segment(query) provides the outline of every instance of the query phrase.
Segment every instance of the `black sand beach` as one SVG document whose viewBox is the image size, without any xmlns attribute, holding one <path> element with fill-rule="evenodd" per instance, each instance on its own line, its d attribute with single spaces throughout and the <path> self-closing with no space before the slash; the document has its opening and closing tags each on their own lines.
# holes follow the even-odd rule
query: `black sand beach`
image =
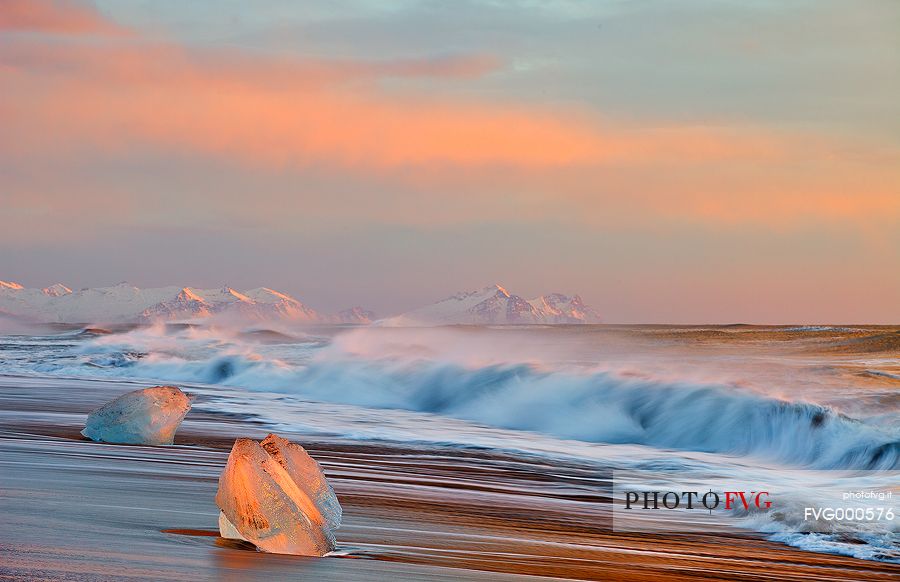
<svg viewBox="0 0 900 582">
<path fill-rule="evenodd" d="M 86 414 L 97 405 L 138 385 L 119 382 L 5 377 L 0 382 L 0 502 L 5 526 L 0 531 L 0 579 L 59 580 L 271 580 L 294 579 L 341 580 L 401 579 L 422 580 L 481 579 L 489 580 L 562 579 L 595 580 L 896 580 L 900 573 L 896 565 L 801 551 L 764 540 L 756 534 L 668 536 L 612 532 L 608 507 L 609 477 L 576 462 L 568 465 L 476 449 L 466 450 L 320 439 L 288 434 L 321 462 L 344 507 L 345 524 L 339 532 L 337 555 L 319 559 L 264 554 L 218 537 L 214 497 L 219 474 L 235 436 L 262 437 L 269 431 L 251 421 L 199 412 L 191 412 L 171 447 L 105 445 L 85 440 L 79 433 Z"/>
</svg>

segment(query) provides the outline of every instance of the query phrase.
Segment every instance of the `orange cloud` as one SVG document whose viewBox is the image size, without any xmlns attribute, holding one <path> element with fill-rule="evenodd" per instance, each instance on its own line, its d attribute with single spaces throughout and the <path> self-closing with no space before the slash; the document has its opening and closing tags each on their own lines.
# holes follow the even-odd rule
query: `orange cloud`
<svg viewBox="0 0 900 582">
<path fill-rule="evenodd" d="M 806 217 L 829 221 L 883 219 L 900 217 L 897 172 L 886 168 L 898 159 L 893 150 L 876 163 L 865 159 L 856 165 L 847 162 L 828 141 L 759 129 L 685 126 L 640 128 L 612 124 L 585 110 L 567 110 L 438 96 L 415 88 L 417 78 L 439 78 L 452 82 L 492 73 L 503 64 L 488 56 L 363 62 L 252 56 L 238 52 L 189 50 L 173 44 L 132 37 L 92 42 L 44 42 L 12 34 L 0 50 L 0 125 L 0 153 L 11 159 L 116 159 L 151 150 L 187 156 L 199 155 L 259 168 L 322 169 L 393 180 L 413 195 L 402 204 L 371 208 L 383 219 L 430 224 L 508 216 L 513 207 L 518 218 L 585 222 L 591 226 L 667 220 L 721 224 L 756 223 L 784 225 Z M 322 199 L 302 212 L 345 212 L 340 203 Z M 63 22 L 79 4 L 42 3 L 64 9 L 43 22 Z M 95 29 L 118 27 L 101 19 Z M 381 192 L 393 191 L 394 185 L 382 182 Z M 285 215 L 293 201 L 285 194 Z M 395 78 L 411 80 L 397 87 Z"/>
<path fill-rule="evenodd" d="M 472 163 L 557 164 L 597 157 L 601 145 L 590 131 L 544 113 L 483 105 L 439 102 L 385 96 L 370 81 L 400 74 L 455 74 L 470 70 L 465 63 L 381 65 L 336 65 L 333 69 L 322 63 L 237 63 L 207 62 L 169 47 L 111 53 L 91 47 L 70 48 L 63 53 L 47 47 L 36 47 L 6 61 L 17 70 L 3 74 L 17 119 L 53 126 L 53 147 L 70 145 L 79 149 L 87 142 L 99 148 L 119 150 L 124 143 L 224 156 L 249 163 L 275 166 L 325 164 L 377 167 L 429 163 L 467 164 Z M 34 74 L 38 62 L 46 74 Z"/>
<path fill-rule="evenodd" d="M 102 17 L 92 5 L 74 0 L 3 0 L 0 4 L 0 31 L 31 31 L 70 34 L 92 33 L 97 34 L 122 34 L 125 30 Z"/>
<path fill-rule="evenodd" d="M 3 52 L 0 81 L 9 99 L 4 115 L 20 126 L 22 135 L 7 134 L 5 147 L 23 147 L 31 141 L 37 150 L 71 148 L 81 152 L 86 144 L 104 151 L 122 152 L 123 146 L 149 147 L 224 157 L 257 165 L 289 166 L 326 165 L 385 168 L 427 165 L 542 167 L 675 157 L 683 161 L 778 155 L 779 145 L 766 136 L 724 132 L 714 128 L 682 127 L 633 130 L 605 124 L 587 112 L 442 98 L 426 93 L 391 90 L 390 79 L 400 77 L 467 78 L 487 74 L 501 65 L 495 58 L 483 56 L 380 62 L 354 62 L 252 57 L 238 53 L 206 53 L 169 44 L 130 40 L 114 43 L 39 43 L 27 38 L 9 42 Z"/>
<path fill-rule="evenodd" d="M 817 164 L 802 176 L 794 175 L 794 163 L 789 159 L 762 167 L 752 164 L 716 164 L 714 168 L 686 171 L 675 174 L 657 168 L 645 167 L 642 172 L 623 172 L 597 176 L 592 183 L 559 177 L 554 183 L 556 193 L 567 198 L 580 212 L 569 217 L 591 228 L 630 229 L 691 226 L 714 231 L 728 231 L 748 225 L 762 226 L 774 232 L 787 232 L 799 229 L 826 227 L 851 231 L 862 236 L 869 243 L 882 246 L 895 233 L 900 220 L 900 158 L 891 167 L 877 168 L 855 164 Z M 535 204 L 536 211 L 547 212 L 547 205 Z M 548 181 L 532 186 L 537 189 L 550 187 Z M 897 257 L 900 247 L 895 246 L 890 253 Z"/>
</svg>

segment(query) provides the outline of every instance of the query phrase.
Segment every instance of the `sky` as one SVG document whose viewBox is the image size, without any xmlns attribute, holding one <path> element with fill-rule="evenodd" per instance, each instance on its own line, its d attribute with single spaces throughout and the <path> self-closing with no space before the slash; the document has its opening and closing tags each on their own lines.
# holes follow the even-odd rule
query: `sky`
<svg viewBox="0 0 900 582">
<path fill-rule="evenodd" d="M 206 0 L 0 0 L 0 278 L 39 288 L 60 281 L 73 288 L 129 282 L 139 286 L 273 287 L 325 312 L 360 304 L 386 316 L 496 282 L 527 298 L 550 292 L 578 293 L 610 323 L 900 323 L 900 1 L 776 0 L 434 1 L 336 0 L 325 2 Z"/>
</svg>

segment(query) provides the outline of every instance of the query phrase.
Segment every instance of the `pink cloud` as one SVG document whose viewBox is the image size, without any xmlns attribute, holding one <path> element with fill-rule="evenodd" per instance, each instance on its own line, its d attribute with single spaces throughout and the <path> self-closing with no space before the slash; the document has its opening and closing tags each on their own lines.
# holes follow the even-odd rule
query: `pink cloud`
<svg viewBox="0 0 900 582">
<path fill-rule="evenodd" d="M 26 31 L 71 34 L 121 34 L 126 31 L 103 17 L 92 4 L 75 0 L 3 0 L 0 4 L 0 31 Z"/>
<path fill-rule="evenodd" d="M 790 135 L 760 128 L 699 126 L 637 127 L 610 123 L 591 111 L 448 97 L 415 90 L 416 83 L 404 83 L 402 91 L 390 85 L 392 79 L 440 78 L 460 82 L 497 71 L 503 64 L 488 55 L 368 62 L 253 56 L 238 52 L 190 50 L 172 43 L 130 37 L 94 42 L 45 42 L 13 35 L 0 54 L 0 123 L 0 151 L 9 158 L 77 160 L 81 157 L 114 159 L 149 150 L 216 159 L 253 168 L 299 171 L 311 167 L 390 179 L 446 199 L 434 216 L 414 205 L 415 214 L 406 218 L 402 209 L 384 208 L 384 218 L 424 223 L 466 220 L 476 203 L 482 218 L 508 213 L 513 202 L 518 216 L 535 220 L 546 218 L 612 225 L 652 218 L 728 225 L 748 222 L 781 225 L 803 218 L 861 223 L 875 213 L 877 220 L 900 216 L 897 172 L 883 161 L 898 160 L 895 150 L 884 153 L 882 163 L 848 163 L 844 157 L 832 158 L 841 147 L 817 136 Z M 83 4 L 40 2 L 29 19 L 8 10 L 5 22 L 37 23 L 83 22 L 66 30 L 90 32 L 117 27 Z M 485 191 L 512 193 L 488 202 L 476 200 Z"/>
<path fill-rule="evenodd" d="M 118 148 L 122 141 L 228 157 L 254 164 L 302 166 L 322 163 L 379 168 L 428 164 L 472 165 L 493 164 L 533 167 L 639 160 L 675 156 L 687 160 L 777 156 L 781 145 L 766 136 L 700 127 L 678 127 L 631 130 L 603 124 L 590 113 L 456 99 L 451 100 L 425 95 L 387 93 L 379 88 L 379 81 L 397 75 L 455 76 L 487 69 L 479 59 L 432 63 L 330 63 L 318 61 L 262 61 L 244 58 L 224 59 L 184 52 L 173 46 L 156 46 L 132 48 L 21 46 L 7 53 L 6 62 L 17 74 L 6 72 L 6 81 L 19 87 L 18 116 L 27 119 L 52 119 L 56 132 L 53 142 L 58 146 L 90 142 L 101 148 Z"/>
</svg>

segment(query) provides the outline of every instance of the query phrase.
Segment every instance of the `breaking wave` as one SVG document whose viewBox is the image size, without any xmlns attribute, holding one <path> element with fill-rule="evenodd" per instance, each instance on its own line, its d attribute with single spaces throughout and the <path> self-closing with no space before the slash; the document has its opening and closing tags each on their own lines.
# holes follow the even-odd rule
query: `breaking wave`
<svg viewBox="0 0 900 582">
<path fill-rule="evenodd" d="M 766 471 L 791 474 L 795 468 L 876 470 L 875 482 L 889 484 L 900 464 L 900 425 L 896 401 L 887 399 L 883 381 L 872 388 L 827 385 L 863 404 L 850 416 L 823 404 L 799 401 L 779 384 L 808 380 L 792 393 L 818 399 L 817 385 L 808 381 L 809 363 L 802 372 L 777 358 L 773 364 L 788 366 L 788 375 L 745 375 L 744 357 L 701 360 L 702 373 L 691 373 L 694 363 L 654 357 L 621 363 L 633 346 L 618 351 L 578 330 L 540 330 L 525 334 L 504 331 L 502 337 L 484 330 L 393 330 L 342 332 L 332 337 L 316 337 L 290 330 L 225 330 L 186 326 L 160 326 L 125 330 L 81 329 L 54 335 L 4 337 L 0 343 L 0 373 L 136 379 L 187 385 L 198 384 L 241 387 L 261 394 L 229 394 L 211 407 L 223 411 L 246 410 L 274 424 L 303 423 L 308 429 L 318 422 L 337 433 L 371 435 L 370 426 L 390 425 L 386 439 L 444 439 L 449 443 L 479 443 L 494 432 L 505 447 L 511 435 L 491 428 L 541 433 L 549 438 L 522 433 L 530 443 L 541 440 L 538 450 L 588 455 L 589 459 L 628 464 L 661 480 L 705 473 L 746 481 Z M 770 535 L 772 539 L 812 551 L 842 553 L 866 559 L 896 561 L 897 533 L 892 529 L 857 528 L 859 533 L 815 533 L 767 514 L 745 525 Z M 893 349 L 899 336 L 893 332 L 866 340 L 865 353 Z M 870 358 L 861 372 L 888 381 L 895 379 L 893 359 L 885 372 Z M 694 453 L 668 454 L 671 450 L 753 457 L 745 461 L 725 457 L 694 462 Z M 281 396 L 275 392 L 331 405 L 290 402 Z M 636 444 L 649 447 L 593 447 L 589 443 Z M 394 409 L 443 417 L 423 417 L 407 412 L 384 413 L 371 409 Z M 298 403 L 308 411 L 297 417 Z M 349 414 L 337 405 L 351 405 Z M 839 482 L 849 488 L 853 479 Z"/>
<path fill-rule="evenodd" d="M 296 395 L 301 398 L 371 408 L 398 409 L 445 416 L 498 428 L 538 432 L 555 437 L 598 443 L 649 445 L 655 448 L 754 456 L 795 466 L 826 469 L 900 469 L 900 436 L 896 425 L 876 426 L 847 416 L 820 404 L 783 400 L 730 385 L 672 381 L 626 375 L 619 372 L 543 368 L 533 364 L 495 364 L 474 366 L 425 358 L 361 357 L 336 350 L 322 350 L 313 345 L 292 347 L 292 355 L 307 350 L 299 359 L 264 357 L 239 345 L 220 342 L 210 351 L 203 337 L 180 343 L 180 351 L 153 346 L 124 349 L 107 335 L 82 348 L 83 357 L 77 365 L 64 361 L 44 366 L 40 371 L 154 379 L 168 382 L 217 384 Z"/>
</svg>

